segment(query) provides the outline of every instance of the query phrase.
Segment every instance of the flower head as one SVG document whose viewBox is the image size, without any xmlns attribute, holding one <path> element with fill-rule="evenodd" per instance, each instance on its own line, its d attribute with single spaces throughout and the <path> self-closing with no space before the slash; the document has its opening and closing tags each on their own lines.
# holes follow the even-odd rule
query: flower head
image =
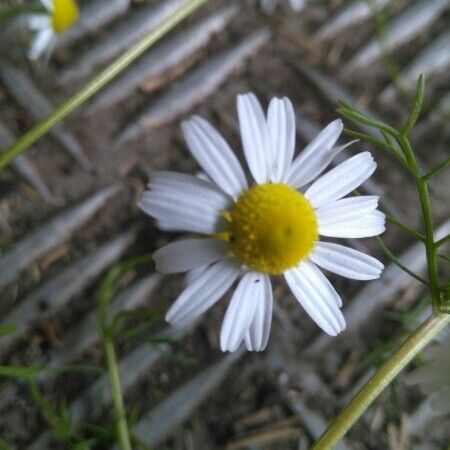
<svg viewBox="0 0 450 450">
<path fill-rule="evenodd" d="M 181 125 L 189 150 L 207 175 L 203 178 L 170 172 L 156 172 L 139 203 L 141 209 L 156 219 L 161 229 L 199 233 L 201 238 L 187 239 L 168 244 L 154 254 L 157 270 L 168 273 L 189 272 L 187 286 L 169 310 L 165 319 L 174 324 L 184 324 L 193 320 L 214 304 L 239 279 L 224 318 L 220 338 L 222 351 L 235 351 L 243 340 L 249 350 L 264 350 L 269 336 L 273 304 L 271 276 L 283 275 L 293 294 L 312 319 L 328 334 L 335 335 L 345 329 L 345 320 L 340 310 L 341 298 L 318 267 L 352 279 L 365 280 L 378 278 L 383 268 L 382 264 L 371 256 L 339 244 L 323 241 L 319 237 L 359 238 L 378 235 L 385 230 L 385 217 L 377 210 L 378 196 L 345 197 L 374 173 L 376 165 L 370 153 L 359 153 L 319 177 L 336 155 L 346 146 L 334 146 L 344 126 L 339 119 L 331 123 L 295 158 L 295 118 L 291 101 L 275 98 L 270 102 L 267 118 L 253 93 L 238 96 L 237 105 L 244 155 L 254 183 L 249 186 L 244 170 L 225 139 L 205 119 L 195 116 Z"/>
<path fill-rule="evenodd" d="M 46 13 L 33 14 L 28 21 L 29 28 L 36 31 L 36 35 L 33 40 L 28 55 L 31 60 L 35 60 L 41 57 L 46 52 L 50 55 L 56 35 L 66 32 L 77 20 L 79 15 L 79 11 L 75 0 L 40 0 L 47 11 Z"/>
</svg>

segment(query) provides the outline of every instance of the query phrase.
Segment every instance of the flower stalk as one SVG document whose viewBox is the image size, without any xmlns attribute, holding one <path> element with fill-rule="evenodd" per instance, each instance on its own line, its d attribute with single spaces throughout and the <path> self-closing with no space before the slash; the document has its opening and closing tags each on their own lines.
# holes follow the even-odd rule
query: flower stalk
<svg viewBox="0 0 450 450">
<path fill-rule="evenodd" d="M 97 296 L 97 312 L 108 377 L 114 411 L 117 439 L 120 450 L 132 450 L 126 412 L 121 387 L 117 360 L 114 341 L 116 336 L 116 327 L 119 315 L 110 318 L 109 307 L 111 299 L 116 292 L 119 278 L 129 270 L 134 268 L 142 264 L 147 264 L 152 258 L 148 255 L 142 255 L 119 263 L 110 270 L 101 283 Z"/>
<path fill-rule="evenodd" d="M 116 421 L 116 428 L 118 439 L 118 443 L 121 450 L 132 450 L 125 410 L 121 388 L 115 349 L 112 337 L 107 334 L 103 338 L 103 344 L 106 363 L 114 410 Z"/>
<path fill-rule="evenodd" d="M 79 91 L 54 110 L 47 118 L 38 124 L 14 143 L 0 155 L 0 169 L 4 168 L 15 158 L 27 150 L 33 144 L 42 137 L 52 128 L 82 105 L 91 97 L 104 87 L 165 35 L 189 15 L 205 3 L 208 0 L 191 0 L 170 17 L 153 30 L 129 49 L 108 67 Z"/>
<path fill-rule="evenodd" d="M 437 314 L 429 317 L 402 345 L 392 357 L 383 364 L 368 382 L 361 389 L 344 409 L 337 415 L 324 433 L 310 450 L 328 450 L 334 447 L 371 404 L 400 372 L 441 330 L 450 323 L 450 315 Z"/>
<path fill-rule="evenodd" d="M 404 134 L 397 136 L 397 140 L 402 150 L 409 165 L 411 174 L 414 179 L 418 193 L 421 207 L 425 233 L 425 243 L 428 273 L 428 281 L 431 297 L 433 309 L 435 312 L 439 310 L 439 293 L 438 280 L 437 257 L 437 249 L 434 240 L 434 228 L 429 195 L 427 183 L 422 176 L 409 141 Z"/>
</svg>

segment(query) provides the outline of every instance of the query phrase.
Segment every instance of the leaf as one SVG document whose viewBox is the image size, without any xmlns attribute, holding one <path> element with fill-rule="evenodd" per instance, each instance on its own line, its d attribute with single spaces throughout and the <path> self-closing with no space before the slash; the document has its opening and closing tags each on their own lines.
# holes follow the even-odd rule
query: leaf
<svg viewBox="0 0 450 450">
<path fill-rule="evenodd" d="M 0 338 L 16 332 L 19 328 L 17 325 L 9 324 L 11 325 L 6 325 L 0 326 Z"/>
<path fill-rule="evenodd" d="M 181 352 L 171 353 L 173 352 L 163 352 L 161 356 L 167 360 L 174 362 L 174 363 L 186 366 L 193 366 L 198 365 L 198 360 L 194 358 L 188 356 Z"/>
<path fill-rule="evenodd" d="M 129 311 L 124 311 L 119 313 L 114 317 L 111 328 L 115 336 L 124 339 L 128 339 L 133 338 L 143 333 L 153 326 L 161 321 L 164 316 L 165 310 L 163 309 L 150 309 L 152 310 Z M 124 326 L 123 321 L 129 317 L 138 317 L 142 322 L 132 328 L 126 329 L 120 329 Z"/>
<path fill-rule="evenodd" d="M 97 440 L 95 438 L 91 438 L 79 442 L 73 445 L 71 449 L 72 450 L 87 450 L 91 448 L 92 448 L 92 446 L 96 444 Z"/>
<path fill-rule="evenodd" d="M 58 413 L 46 400 L 43 394 L 38 386 L 36 382 L 31 382 L 30 385 L 31 392 L 35 403 L 38 407 L 41 413 L 52 427 L 55 433 L 59 438 L 65 442 L 70 438 L 70 424 L 67 423 L 64 417 L 60 417 Z M 64 408 L 63 404 L 60 408 Z"/>
<path fill-rule="evenodd" d="M 415 97 L 412 109 L 410 114 L 402 130 L 402 134 L 406 135 L 411 131 L 418 119 L 422 108 L 424 98 L 425 88 L 425 78 L 423 74 L 421 74 L 418 80 L 417 88 Z"/>
<path fill-rule="evenodd" d="M 13 450 L 13 447 L 7 442 L 4 439 L 0 438 L 0 450 Z"/>
<path fill-rule="evenodd" d="M 59 373 L 77 373 L 82 372 L 80 373 L 91 372 L 101 374 L 103 374 L 105 371 L 104 367 L 100 366 L 90 365 L 85 364 L 83 365 L 64 365 L 56 367 L 52 367 L 48 368 L 43 367 L 42 370 L 50 372 Z"/>
<path fill-rule="evenodd" d="M 16 16 L 26 14 L 46 14 L 47 10 L 43 7 L 29 6 L 12 6 L 0 8 L 0 22 L 8 20 Z"/>
<path fill-rule="evenodd" d="M 130 270 L 138 266 L 152 261 L 152 255 L 141 255 L 120 262 L 111 268 L 103 279 L 97 294 L 98 310 L 100 323 L 103 329 L 107 326 L 108 318 L 108 314 L 107 314 L 109 303 L 117 288 L 118 280 L 121 276 Z"/>
<path fill-rule="evenodd" d="M 29 367 L 19 366 L 0 366 L 0 378 L 12 378 L 16 379 L 29 380 L 33 379 L 43 370 L 42 367 L 33 366 Z"/>
<path fill-rule="evenodd" d="M 399 133 L 396 129 L 387 124 L 383 122 L 373 118 L 359 111 L 346 102 L 340 101 L 339 104 L 340 106 L 337 111 L 341 114 L 353 121 L 361 123 L 377 129 L 382 130 L 386 132 L 394 137 L 398 137 Z"/>
</svg>

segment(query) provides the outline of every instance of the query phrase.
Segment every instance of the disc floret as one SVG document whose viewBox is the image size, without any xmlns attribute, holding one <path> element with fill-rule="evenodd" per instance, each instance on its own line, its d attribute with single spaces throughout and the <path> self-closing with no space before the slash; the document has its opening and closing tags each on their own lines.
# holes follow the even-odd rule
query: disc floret
<svg viewBox="0 0 450 450">
<path fill-rule="evenodd" d="M 297 265 L 311 252 L 318 237 L 318 227 L 315 212 L 307 199 L 299 192 L 286 184 L 278 183 L 268 183 L 252 187 L 241 195 L 232 209 L 224 215 L 229 224 L 226 235 L 232 255 L 242 264 L 256 271 L 271 274 L 282 274 L 285 270 Z"/>
<path fill-rule="evenodd" d="M 74 0 L 53 0 L 53 8 L 51 16 L 53 30 L 57 33 L 62 33 L 68 30 L 78 19 L 79 15 L 79 11 L 77 5 Z"/>
</svg>

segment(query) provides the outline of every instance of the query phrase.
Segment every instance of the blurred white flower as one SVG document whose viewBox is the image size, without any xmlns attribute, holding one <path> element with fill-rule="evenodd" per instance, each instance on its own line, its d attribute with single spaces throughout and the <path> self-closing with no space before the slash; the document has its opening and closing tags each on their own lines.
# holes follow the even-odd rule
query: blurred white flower
<svg viewBox="0 0 450 450">
<path fill-rule="evenodd" d="M 276 7 L 279 2 L 279 0 L 260 0 L 261 7 L 262 7 L 264 11 L 268 13 L 272 13 L 274 12 Z M 293 11 L 299 11 L 303 9 L 305 4 L 305 0 L 288 0 L 288 2 Z"/>
<path fill-rule="evenodd" d="M 45 54 L 50 57 L 54 42 L 57 35 L 66 31 L 77 21 L 79 15 L 79 11 L 75 0 L 39 0 L 48 12 L 42 13 L 31 14 L 28 19 L 28 27 L 36 33 L 31 44 L 28 54 L 29 59 L 36 60 Z"/>
<path fill-rule="evenodd" d="M 182 124 L 182 129 L 190 151 L 208 177 L 204 179 L 190 175 L 168 172 L 156 172 L 138 204 L 142 210 L 156 219 L 161 230 L 197 232 L 202 238 L 181 240 L 167 245 L 154 254 L 157 270 L 167 273 L 190 272 L 187 286 L 169 310 L 165 319 L 174 324 L 186 324 L 202 314 L 224 295 L 236 280 L 240 279 L 226 312 L 221 331 L 220 344 L 223 351 L 235 351 L 244 340 L 248 350 L 264 350 L 269 336 L 273 302 L 270 275 L 283 275 L 293 294 L 312 319 L 327 333 L 334 336 L 346 328 L 345 320 L 340 310 L 342 300 L 319 267 L 351 279 L 370 280 L 380 277 L 383 265 L 373 257 L 345 246 L 319 240 L 319 236 L 346 238 L 360 238 L 378 235 L 385 230 L 385 216 L 377 210 L 378 196 L 362 196 L 343 198 L 370 177 L 377 166 L 369 152 L 359 153 L 319 177 L 337 154 L 346 146 L 334 146 L 344 128 L 340 119 L 331 123 L 294 159 L 296 127 L 293 106 L 287 98 L 275 98 L 270 102 L 267 118 L 254 94 L 238 95 L 237 106 L 244 154 L 255 184 L 249 186 L 243 168 L 228 144 L 218 131 L 202 118 L 195 116 Z"/>
</svg>

